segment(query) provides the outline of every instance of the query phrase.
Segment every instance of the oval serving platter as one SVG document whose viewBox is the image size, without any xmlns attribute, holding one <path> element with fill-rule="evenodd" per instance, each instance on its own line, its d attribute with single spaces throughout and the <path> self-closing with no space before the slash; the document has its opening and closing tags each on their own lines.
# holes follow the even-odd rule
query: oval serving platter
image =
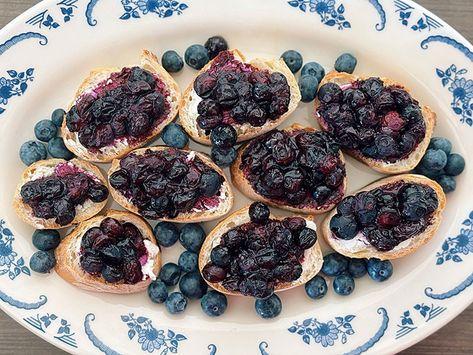
<svg viewBox="0 0 473 355">
<path fill-rule="evenodd" d="M 352 52 L 359 58 L 356 73 L 391 77 L 405 83 L 422 102 L 428 103 L 439 115 L 435 133 L 452 139 L 455 151 L 467 157 L 473 150 L 473 46 L 447 24 L 425 9 L 408 0 L 274 0 L 270 1 L 164 0 L 46 0 L 23 14 L 0 31 L 0 149 L 2 153 L 0 175 L 0 307 L 15 320 L 46 340 L 71 353 L 222 354 L 280 354 L 345 353 L 349 354 L 397 352 L 421 340 L 451 320 L 473 301 L 473 207 L 469 182 L 473 180 L 472 159 L 467 159 L 467 169 L 457 180 L 457 190 L 449 195 L 442 225 L 432 241 L 413 255 L 394 261 L 394 276 L 385 283 L 377 284 L 366 278 L 357 281 L 354 293 L 346 298 L 330 292 L 323 300 L 311 301 L 301 287 L 281 293 L 283 312 L 273 321 L 264 321 L 255 314 L 253 300 L 230 296 L 228 310 L 221 318 L 210 319 L 201 312 L 199 302 L 193 301 L 182 316 L 171 316 L 160 306 L 153 304 L 144 293 L 128 296 L 98 294 L 82 291 L 65 282 L 54 273 L 44 276 L 32 273 L 28 266 L 30 256 L 34 251 L 31 241 L 32 229 L 18 220 L 10 206 L 15 186 L 24 167 L 17 156 L 21 143 L 32 138 L 34 122 L 49 116 L 53 109 L 67 105 L 80 81 L 92 67 L 135 63 L 142 48 L 147 48 L 160 55 L 169 48 L 182 53 L 192 43 L 202 43 L 211 35 L 220 34 L 250 57 L 260 56 L 277 57 L 286 49 L 298 49 L 307 61 L 316 60 L 330 70 L 336 57 L 343 52 Z M 353 191 L 378 178 L 379 174 L 347 157 L 348 191 Z M 302 104 L 282 128 L 295 122 L 315 126 L 312 104 Z M 188 67 L 175 77 L 183 89 L 195 72 Z M 181 246 L 164 250 L 164 262 L 177 259 Z M 234 210 L 249 202 L 238 193 Z M 190 148 L 207 151 L 204 147 L 193 143 Z M 205 223 L 207 231 L 216 223 Z"/>
</svg>

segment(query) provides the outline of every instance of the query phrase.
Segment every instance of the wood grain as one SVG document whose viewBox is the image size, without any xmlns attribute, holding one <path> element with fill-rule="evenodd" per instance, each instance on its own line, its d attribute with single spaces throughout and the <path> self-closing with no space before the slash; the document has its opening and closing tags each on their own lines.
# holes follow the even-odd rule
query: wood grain
<svg viewBox="0 0 473 355">
<path fill-rule="evenodd" d="M 402 352 L 403 355 L 418 354 L 436 354 L 440 355 L 447 354 L 473 354 L 473 304 L 450 323 L 423 341 Z M 0 310 L 0 354 L 47 354 L 56 355 L 65 353 L 36 336 L 11 319 Z M 418 0 L 417 2 L 436 14 L 464 35 L 469 41 L 473 43 L 473 0 Z M 33 0 L 0 0 L 0 28 L 37 2 Z"/>
</svg>

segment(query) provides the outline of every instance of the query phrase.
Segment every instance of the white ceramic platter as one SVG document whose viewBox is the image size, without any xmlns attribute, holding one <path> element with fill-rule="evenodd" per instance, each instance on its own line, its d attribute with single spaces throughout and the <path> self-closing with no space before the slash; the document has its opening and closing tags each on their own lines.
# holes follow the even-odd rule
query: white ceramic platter
<svg viewBox="0 0 473 355">
<path fill-rule="evenodd" d="M 184 354 L 247 354 L 382 353 L 393 353 L 413 344 L 432 333 L 460 313 L 473 300 L 473 218 L 471 196 L 473 137 L 473 56 L 472 45 L 439 18 L 409 0 L 274 0 L 270 1 L 166 0 L 46 0 L 21 15 L 0 31 L 0 306 L 11 316 L 30 330 L 64 350 L 75 353 Z M 298 49 L 307 61 L 316 60 L 330 70 L 336 57 L 347 50 L 358 57 L 357 73 L 391 77 L 405 83 L 419 100 L 428 104 L 439 114 L 435 134 L 451 138 L 455 150 L 467 158 L 467 169 L 457 180 L 457 190 L 449 195 L 442 225 L 433 241 L 413 255 L 394 261 L 395 273 L 389 281 L 379 284 L 366 277 L 356 281 L 356 289 L 350 297 L 337 296 L 332 290 L 322 301 L 309 300 L 302 287 L 282 293 L 283 313 L 274 320 L 264 321 L 254 313 L 254 300 L 230 297 L 228 311 L 219 319 L 210 319 L 201 312 L 199 302 L 193 301 L 182 316 L 170 316 L 163 307 L 152 303 L 145 293 L 129 296 L 108 295 L 85 292 L 70 285 L 54 274 L 43 276 L 29 272 L 29 257 L 34 251 L 31 241 L 32 228 L 19 221 L 11 207 L 13 191 L 24 167 L 17 156 L 20 145 L 33 137 L 33 123 L 49 116 L 53 109 L 66 106 L 83 77 L 95 66 L 120 66 L 137 62 L 141 48 L 148 48 L 159 55 L 169 48 L 182 53 L 189 44 L 202 43 L 213 34 L 220 34 L 249 57 L 258 56 L 278 57 L 286 49 Z M 351 192 L 380 176 L 348 157 L 348 185 Z M 302 104 L 284 126 L 295 121 L 315 126 L 312 104 Z M 195 72 L 187 67 L 175 77 L 184 89 Z M 176 260 L 181 246 L 163 250 L 165 261 Z M 248 201 L 238 194 L 235 210 Z M 193 144 L 192 148 L 205 151 L 202 146 Z"/>
</svg>

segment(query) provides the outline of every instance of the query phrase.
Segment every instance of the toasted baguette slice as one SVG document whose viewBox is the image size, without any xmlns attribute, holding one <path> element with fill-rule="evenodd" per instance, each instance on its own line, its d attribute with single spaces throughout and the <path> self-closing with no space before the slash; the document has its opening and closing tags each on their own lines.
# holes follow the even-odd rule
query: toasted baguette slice
<svg viewBox="0 0 473 355">
<path fill-rule="evenodd" d="M 242 170 L 240 168 L 242 157 L 249 143 L 243 145 L 238 149 L 237 156 L 230 168 L 232 184 L 237 187 L 239 191 L 252 200 L 263 202 L 271 206 L 298 213 L 317 215 L 318 214 L 322 214 L 334 208 L 339 201 L 326 205 L 322 206 L 322 208 L 304 207 L 293 207 L 295 206 L 281 204 L 276 201 L 266 198 L 255 191 L 249 182 L 245 177 Z M 316 132 L 317 130 L 311 127 L 304 127 L 296 123 L 282 130 L 288 132 L 302 130 L 309 132 Z M 342 190 L 339 200 L 341 200 L 346 192 L 347 179 L 345 175 L 341 186 Z M 340 151 L 339 157 L 343 164 L 345 164 L 345 160 L 342 152 Z"/>
<path fill-rule="evenodd" d="M 61 129 L 65 144 L 69 150 L 79 157 L 86 160 L 96 162 L 109 162 L 116 158 L 122 157 L 132 150 L 143 146 L 157 136 L 167 124 L 174 120 L 178 112 L 178 107 L 181 95 L 179 86 L 169 73 L 159 64 L 156 56 L 148 50 L 142 50 L 140 67 L 152 73 L 165 83 L 166 87 L 170 94 L 166 99 L 170 107 L 168 115 L 157 125 L 149 132 L 145 138 L 132 143 L 120 141 L 114 145 L 101 148 L 96 151 L 92 151 L 84 146 L 79 142 L 77 132 L 71 132 L 67 127 L 65 118 Z M 113 67 L 99 68 L 92 70 L 82 83 L 77 91 L 73 100 L 69 106 L 69 110 L 82 94 L 96 87 L 100 83 L 109 78 L 112 73 L 118 72 L 123 68 Z M 130 68 L 137 65 L 129 65 Z"/>
<path fill-rule="evenodd" d="M 432 239 L 440 225 L 443 210 L 446 204 L 446 197 L 440 185 L 434 181 L 424 176 L 412 174 L 405 174 L 381 179 L 353 193 L 354 194 L 363 191 L 373 190 L 381 186 L 402 181 L 408 183 L 416 183 L 429 186 L 436 192 L 438 199 L 438 208 L 433 213 L 428 226 L 421 234 L 412 237 L 402 242 L 392 250 L 383 252 L 378 250 L 366 241 L 366 245 L 357 250 L 353 250 L 353 240 L 345 240 L 337 238 L 330 229 L 330 221 L 337 211 L 333 210 L 323 221 L 321 227 L 322 234 L 329 245 L 336 251 L 341 254 L 351 258 L 377 258 L 383 260 L 396 259 L 410 254 L 414 252 L 423 245 L 427 243 Z"/>
<path fill-rule="evenodd" d="M 73 285 L 88 291 L 103 292 L 121 294 L 135 293 L 145 290 L 152 281 L 158 275 L 161 264 L 161 254 L 151 228 L 147 222 L 138 216 L 128 212 L 114 210 L 110 210 L 104 215 L 97 216 L 82 223 L 63 239 L 57 249 L 55 250 L 56 262 L 55 270 L 62 278 Z M 123 283 L 110 283 L 104 280 L 102 276 L 94 276 L 84 271 L 80 265 L 80 257 L 79 252 L 82 238 L 86 231 L 93 227 L 99 226 L 101 221 L 108 217 L 114 218 L 121 222 L 129 222 L 136 226 L 140 231 L 144 239 L 149 241 L 156 246 L 152 260 L 152 275 L 148 275 L 146 279 L 132 285 Z"/>
<path fill-rule="evenodd" d="M 220 222 L 207 236 L 201 248 L 199 255 L 199 269 L 201 273 L 206 264 L 210 261 L 210 257 L 212 249 L 219 244 L 223 235 L 229 230 L 243 224 L 250 222 L 249 212 L 249 205 L 231 214 L 231 215 Z M 305 283 L 315 276 L 321 269 L 323 262 L 323 257 L 318 240 L 311 248 L 305 250 L 304 255 L 304 260 L 302 264 L 303 271 L 301 275 L 297 280 L 278 284 L 275 288 L 275 292 L 287 290 L 301 285 Z M 230 291 L 223 287 L 221 283 L 212 283 L 205 280 L 209 285 L 216 290 L 225 294 L 230 295 L 243 296 L 240 292 Z M 306 221 L 307 227 L 316 231 L 316 224 L 311 218 L 303 217 Z M 271 214 L 270 219 L 282 220 L 285 217 L 276 217 Z"/>
<path fill-rule="evenodd" d="M 358 150 L 354 150 L 344 149 L 349 155 L 362 162 L 377 171 L 387 174 L 398 174 L 408 172 L 414 169 L 418 164 L 422 158 L 428 146 L 433 133 L 433 130 L 436 124 L 436 114 L 427 106 L 420 105 L 425 123 L 426 127 L 425 137 L 407 157 L 398 160 L 393 163 L 371 158 L 365 156 Z M 329 82 L 335 83 L 341 86 L 349 84 L 357 80 L 363 80 L 369 77 L 360 77 L 342 72 L 332 71 L 326 75 L 319 85 L 321 86 Z M 315 98 L 315 116 L 323 130 L 329 130 L 328 125 L 318 112 L 320 104 L 318 97 Z M 402 84 L 391 79 L 382 77 L 381 80 L 388 86 L 396 86 L 401 88 L 412 95 L 410 91 Z"/>
<path fill-rule="evenodd" d="M 205 211 L 181 213 L 175 218 L 159 218 L 163 221 L 169 221 L 177 223 L 187 223 L 191 222 L 195 223 L 213 220 L 223 216 L 229 212 L 233 205 L 234 196 L 230 185 L 222 169 L 215 164 L 208 156 L 202 153 L 195 151 L 179 150 L 188 153 L 192 153 L 224 178 L 221 188 L 220 201 L 219 206 L 214 209 Z M 124 208 L 134 213 L 139 214 L 138 208 L 118 190 L 110 186 L 110 191 L 114 200 Z M 163 146 L 154 146 L 152 147 L 138 149 L 132 152 L 133 154 L 142 155 L 149 150 L 154 151 L 167 150 L 171 148 Z M 108 172 L 108 177 L 109 179 L 112 173 L 120 169 L 120 160 L 114 159 Z"/>
<path fill-rule="evenodd" d="M 24 202 L 20 194 L 21 187 L 27 182 L 34 180 L 43 176 L 48 176 L 54 174 L 54 170 L 56 166 L 62 163 L 69 163 L 74 165 L 83 170 L 97 179 L 104 185 L 108 187 L 107 182 L 102 173 L 97 167 L 90 163 L 76 159 L 68 161 L 60 159 L 49 159 L 39 161 L 29 166 L 22 174 L 21 180 L 16 189 L 13 201 L 13 207 L 18 216 L 25 222 L 38 229 L 61 229 L 79 223 L 92 217 L 101 211 L 105 207 L 107 200 L 99 203 L 95 203 L 88 199 L 85 203 L 76 207 L 76 216 L 70 224 L 66 225 L 60 225 L 55 222 L 55 218 L 45 219 L 34 217 L 32 208 Z"/>
<path fill-rule="evenodd" d="M 291 96 L 288 111 L 276 120 L 273 121 L 269 120 L 261 127 L 254 127 L 247 123 L 234 126 L 238 134 L 237 142 L 245 141 L 253 138 L 271 130 L 278 126 L 296 109 L 301 97 L 297 82 L 294 76 L 282 59 L 263 59 L 257 58 L 248 62 L 242 53 L 237 48 L 230 51 L 236 60 L 248 63 L 261 70 L 267 70 L 271 72 L 279 72 L 285 76 L 290 87 Z M 197 122 L 198 113 L 197 112 L 197 105 L 200 99 L 193 88 L 195 77 L 183 94 L 179 107 L 179 111 L 180 123 L 193 140 L 206 145 L 211 145 L 209 136 L 205 134 L 205 131 L 198 127 Z M 206 71 L 213 65 L 214 59 L 200 70 L 196 77 Z"/>
</svg>

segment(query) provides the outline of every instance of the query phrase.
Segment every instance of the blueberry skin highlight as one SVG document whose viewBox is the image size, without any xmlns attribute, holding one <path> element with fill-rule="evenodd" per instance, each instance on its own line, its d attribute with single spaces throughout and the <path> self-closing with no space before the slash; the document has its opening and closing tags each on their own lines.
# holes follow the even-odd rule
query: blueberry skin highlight
<svg viewBox="0 0 473 355">
<path fill-rule="evenodd" d="M 207 50 L 204 46 L 198 44 L 194 44 L 186 49 L 184 58 L 186 63 L 191 67 L 198 70 L 202 69 L 209 61 L 209 58 Z"/>
<path fill-rule="evenodd" d="M 183 67 L 184 66 L 184 62 L 182 58 L 176 51 L 172 50 L 167 50 L 169 51 L 164 52 L 161 59 L 162 66 L 166 69 L 165 70 L 171 73 L 179 72 Z"/>
<path fill-rule="evenodd" d="M 325 75 L 325 70 L 319 63 L 315 62 L 309 62 L 305 64 L 304 65 L 301 70 L 301 77 L 307 75 L 315 76 L 317 79 L 319 83 L 320 83 Z"/>
<path fill-rule="evenodd" d="M 20 148 L 19 155 L 21 160 L 24 164 L 28 166 L 38 161 L 43 160 L 47 158 L 47 151 L 45 145 L 40 142 L 36 141 L 28 141 L 24 142 Z"/>
<path fill-rule="evenodd" d="M 278 316 L 281 312 L 282 308 L 282 303 L 279 297 L 275 293 L 269 297 L 265 299 L 257 299 L 255 302 L 255 308 L 256 312 L 261 318 L 266 319 L 274 318 Z"/>
<path fill-rule="evenodd" d="M 32 240 L 33 245 L 39 250 L 46 251 L 52 250 L 56 248 L 60 244 L 61 238 L 59 233 L 57 230 L 45 229 L 43 230 L 37 230 L 33 233 Z"/>
<path fill-rule="evenodd" d="M 180 232 L 179 240 L 183 247 L 192 252 L 198 253 L 204 241 L 206 236 L 205 232 L 202 227 L 198 224 L 194 223 L 190 223 L 184 225 Z"/>
<path fill-rule="evenodd" d="M 296 73 L 301 68 L 303 63 L 303 59 L 302 55 L 298 52 L 294 50 L 286 50 L 281 56 L 281 57 L 284 61 L 292 73 Z"/>
<path fill-rule="evenodd" d="M 348 267 L 348 259 L 344 256 L 340 254 L 336 253 L 332 253 L 325 256 L 324 257 L 323 265 L 321 270 L 325 275 L 330 276 L 335 276 L 340 275 L 346 271 Z"/>
<path fill-rule="evenodd" d="M 31 257 L 29 263 L 30 268 L 34 271 L 38 273 L 49 273 L 56 263 L 56 261 L 54 253 L 50 251 L 41 251 L 41 250 L 34 253 Z"/>
<path fill-rule="evenodd" d="M 319 299 L 324 297 L 327 293 L 328 289 L 327 284 L 325 280 L 322 276 L 318 275 L 315 276 L 315 277 L 308 281 L 305 285 L 305 289 L 306 293 L 310 298 L 315 299 Z"/>
<path fill-rule="evenodd" d="M 58 127 L 50 120 L 45 119 L 45 120 L 38 121 L 34 127 L 34 132 L 37 139 L 44 142 L 48 142 L 49 141 L 57 135 Z"/>
<path fill-rule="evenodd" d="M 372 280 L 379 282 L 385 281 L 391 277 L 393 273 L 393 267 L 392 263 L 388 260 L 381 261 L 381 260 L 374 258 L 368 260 L 367 265 L 368 274 Z"/>
<path fill-rule="evenodd" d="M 194 272 L 198 271 L 198 256 L 196 253 L 192 252 L 186 250 L 180 255 L 178 260 L 178 264 L 184 272 Z"/>
<path fill-rule="evenodd" d="M 162 266 L 162 267 L 159 273 L 159 278 L 162 282 L 168 286 L 176 286 L 179 281 L 181 274 L 181 269 L 177 264 L 170 262 Z"/>
<path fill-rule="evenodd" d="M 334 291 L 338 294 L 343 296 L 347 296 L 349 295 L 354 291 L 355 287 L 355 282 L 352 276 L 351 276 L 347 274 L 343 274 L 335 277 L 333 284 Z"/>
<path fill-rule="evenodd" d="M 180 292 L 172 292 L 167 298 L 165 302 L 166 309 L 167 309 L 169 313 L 174 314 L 180 313 L 184 312 L 187 306 L 187 300 L 184 295 Z"/>
<path fill-rule="evenodd" d="M 169 247 L 175 244 L 179 238 L 179 231 L 177 227 L 174 223 L 163 221 L 165 222 L 159 222 L 154 228 L 154 234 L 157 240 L 159 245 L 165 247 Z"/>
<path fill-rule="evenodd" d="M 211 290 L 204 295 L 201 300 L 201 307 L 205 314 L 211 317 L 217 317 L 223 314 L 226 309 L 228 304 L 227 299 L 225 295 L 217 291 Z"/>
<path fill-rule="evenodd" d="M 160 280 L 155 280 L 149 285 L 147 290 L 149 298 L 150 298 L 152 302 L 160 304 L 164 303 L 168 297 L 168 291 L 166 285 Z"/>
</svg>

